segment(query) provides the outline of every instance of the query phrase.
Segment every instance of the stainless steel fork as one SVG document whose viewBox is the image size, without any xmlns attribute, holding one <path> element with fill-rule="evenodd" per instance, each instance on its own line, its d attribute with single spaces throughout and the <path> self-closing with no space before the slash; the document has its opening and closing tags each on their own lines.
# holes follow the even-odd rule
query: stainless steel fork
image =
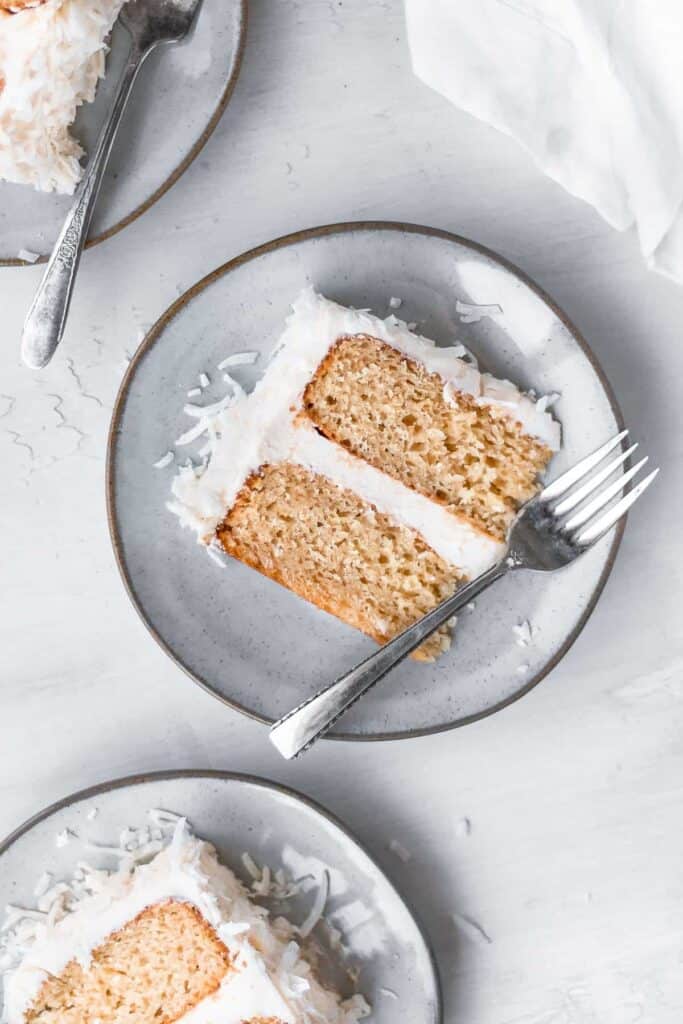
<svg viewBox="0 0 683 1024">
<path fill-rule="evenodd" d="M 510 533 L 505 557 L 482 575 L 464 586 L 352 670 L 280 719 L 270 730 L 270 740 L 284 757 L 290 759 L 303 752 L 332 727 L 341 716 L 393 668 L 461 609 L 495 581 L 510 572 L 522 569 L 545 572 L 565 567 L 590 548 L 621 519 L 654 479 L 659 470 L 653 471 L 617 501 L 618 497 L 647 461 L 647 456 L 607 484 L 608 478 L 617 472 L 638 446 L 633 445 L 603 465 L 604 461 L 621 443 L 629 432 L 624 430 L 549 484 L 520 510 Z"/>
<path fill-rule="evenodd" d="M 78 267 L 106 167 L 122 116 L 138 73 L 147 56 L 160 44 L 177 42 L 183 39 L 191 28 L 201 0 L 129 0 L 121 12 L 120 19 L 130 34 L 132 43 L 127 62 L 119 83 L 109 116 L 101 132 L 84 176 L 77 190 L 73 204 L 58 238 L 24 325 L 22 336 L 22 358 L 29 367 L 36 369 L 44 366 L 50 361 L 62 338 Z"/>
</svg>

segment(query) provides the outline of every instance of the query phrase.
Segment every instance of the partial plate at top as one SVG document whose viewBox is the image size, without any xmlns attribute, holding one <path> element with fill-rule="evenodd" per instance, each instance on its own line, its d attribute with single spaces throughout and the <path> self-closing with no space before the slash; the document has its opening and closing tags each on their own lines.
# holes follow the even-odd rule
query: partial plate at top
<svg viewBox="0 0 683 1024">
<path fill-rule="evenodd" d="M 152 53 L 141 70 L 116 139 L 93 218 L 88 245 L 102 241 L 130 223 L 162 196 L 187 168 L 208 140 L 229 100 L 238 74 L 246 34 L 247 0 L 203 0 L 192 33 L 180 44 L 162 46 Z M 18 255 L 23 249 L 47 259 L 74 197 L 39 192 L 29 186 L 0 182 L 0 265 L 22 264 Z M 88 158 L 107 115 L 130 45 L 130 36 L 119 23 L 114 27 L 105 77 L 99 83 L 95 102 L 80 106 L 73 131 L 82 144 Z"/>
<path fill-rule="evenodd" d="M 348 954 L 331 949 L 324 927 L 317 927 L 313 933 L 323 952 L 319 968 L 321 977 L 347 997 L 360 990 L 373 1005 L 372 1024 L 395 1024 L 397 1016 L 411 1024 L 439 1024 L 441 1016 L 440 988 L 433 957 L 423 933 L 405 902 L 379 867 L 340 822 L 307 798 L 274 783 L 253 777 L 213 771 L 173 771 L 123 779 L 75 794 L 35 816 L 0 845 L 0 907 L 11 904 L 29 908 L 35 906 L 34 888 L 46 871 L 57 881 L 71 879 L 79 861 L 86 860 L 92 867 L 116 868 L 116 858 L 92 846 L 117 847 L 122 830 L 150 825 L 149 810 L 156 808 L 186 816 L 195 834 L 215 845 L 220 860 L 249 885 L 241 855 L 247 852 L 258 865 L 284 870 L 288 878 L 321 877 L 326 870 L 330 882 L 325 918 L 341 931 Z M 302 893 L 284 902 L 267 901 L 274 915 L 284 914 L 295 925 L 305 919 L 314 898 L 313 893 Z M 68 843 L 58 847 L 56 837 L 66 832 Z M 357 981 L 352 983 L 349 972 L 358 971 Z"/>
<path fill-rule="evenodd" d="M 553 410 L 563 426 L 563 449 L 550 466 L 551 477 L 611 437 L 621 426 L 621 417 L 604 376 L 584 340 L 552 302 L 519 271 L 489 251 L 452 234 L 409 225 L 364 223 L 333 226 L 301 233 L 261 247 L 221 267 L 189 291 L 158 321 L 138 350 L 122 384 L 111 427 L 107 472 L 110 527 L 119 567 L 131 599 L 153 636 L 192 678 L 228 704 L 270 723 L 373 651 L 373 642 L 237 561 L 218 567 L 166 508 L 174 467 L 152 468 L 189 424 L 181 410 L 202 372 L 213 381 L 199 401 L 209 401 L 226 393 L 216 366 L 225 357 L 240 350 L 259 350 L 262 358 L 252 367 L 239 367 L 241 383 L 252 387 L 283 327 L 292 300 L 308 282 L 330 299 L 387 316 L 391 297 L 401 298 L 400 316 L 439 343 L 465 342 L 488 371 L 540 393 L 560 393 Z M 609 573 L 621 535 L 620 527 L 574 564 L 554 574 L 516 573 L 501 581 L 459 617 L 453 649 L 432 665 L 406 661 L 345 716 L 333 734 L 356 739 L 398 738 L 453 727 L 491 713 L 524 694 L 559 661 L 585 624 Z M 473 323 L 464 323 L 456 301 L 501 307 Z M 521 647 L 514 627 L 529 622 L 532 641 Z M 178 449 L 179 462 L 188 449 Z"/>
</svg>

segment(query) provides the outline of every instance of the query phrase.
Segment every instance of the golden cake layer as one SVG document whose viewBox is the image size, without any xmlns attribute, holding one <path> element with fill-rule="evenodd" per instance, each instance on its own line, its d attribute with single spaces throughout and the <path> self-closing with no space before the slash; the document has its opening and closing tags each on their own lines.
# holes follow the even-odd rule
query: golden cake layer
<svg viewBox="0 0 683 1024">
<path fill-rule="evenodd" d="M 287 462 L 264 466 L 249 478 L 215 534 L 225 551 L 383 644 L 453 592 L 463 576 L 428 546 L 419 534 L 380 513 L 350 490 L 344 490 L 325 477 Z M 434 635 L 414 655 L 428 661 L 450 645 L 447 630 Z"/>
<path fill-rule="evenodd" d="M 43 983 L 35 1000 L 25 1015 L 26 1024 L 142 1024 L 174 1024 L 202 1000 L 217 990 L 227 972 L 231 969 L 230 954 L 213 929 L 196 908 L 185 902 L 170 900 L 150 906 L 110 936 L 93 952 L 90 965 L 85 969 L 74 959 L 57 975 L 51 976 Z"/>
<path fill-rule="evenodd" d="M 469 520 L 472 525 L 502 541 L 518 507 L 536 493 L 536 477 L 553 455 L 545 444 L 523 432 L 521 425 L 499 407 L 478 404 L 471 395 L 451 389 L 446 400 L 442 378 L 378 339 L 361 335 L 340 338 L 331 348 L 304 392 L 304 411 L 324 436 L 411 488 Z"/>
</svg>

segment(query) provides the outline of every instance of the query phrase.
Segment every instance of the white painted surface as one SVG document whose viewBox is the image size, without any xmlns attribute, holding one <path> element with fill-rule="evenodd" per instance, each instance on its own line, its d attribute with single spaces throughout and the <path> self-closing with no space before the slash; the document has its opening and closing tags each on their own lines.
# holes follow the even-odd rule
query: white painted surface
<svg viewBox="0 0 683 1024">
<path fill-rule="evenodd" d="M 455 110 L 413 79 L 408 66 L 400 3 L 254 0 L 244 70 L 223 123 L 196 165 L 151 212 L 84 260 L 66 342 L 51 368 L 32 376 L 18 364 L 18 335 L 41 268 L 0 269 L 0 445 L 1 643 L 0 736 L 0 832 L 6 832 L 43 805 L 77 788 L 125 773 L 175 765 L 251 770 L 290 783 L 324 802 L 355 829 L 420 909 L 437 948 L 444 983 L 448 1024 L 679 1024 L 683 1010 L 683 874 L 681 809 L 683 757 L 683 652 L 680 511 L 683 505 L 679 384 L 683 373 L 683 291 L 643 269 L 634 238 L 613 233 L 590 209 L 543 178 L 512 143 Z M 659 482 L 632 517 L 614 573 L 587 629 L 560 667 L 532 695 L 495 717 L 455 733 L 381 746 L 323 744 L 300 762 L 286 766 L 270 748 L 262 728 L 221 707 L 183 677 L 148 637 L 128 603 L 114 566 L 105 519 L 103 477 L 106 428 L 127 352 L 134 350 L 140 330 L 201 275 L 248 247 L 297 228 L 353 217 L 399 219 L 438 225 L 480 240 L 517 262 L 557 299 L 586 335 L 610 377 L 635 436 L 664 469 Z M 452 921 L 450 911 L 476 920 L 491 943 Z M 405 864 L 388 847 L 393 837 L 413 855 Z"/>
</svg>

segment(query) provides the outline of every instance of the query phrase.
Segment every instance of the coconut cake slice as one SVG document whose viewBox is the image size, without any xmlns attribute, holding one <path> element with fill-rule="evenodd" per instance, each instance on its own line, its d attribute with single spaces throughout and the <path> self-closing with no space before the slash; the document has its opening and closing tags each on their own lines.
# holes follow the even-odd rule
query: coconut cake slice
<svg viewBox="0 0 683 1024">
<path fill-rule="evenodd" d="M 84 151 L 69 130 L 81 103 L 93 101 L 98 81 L 104 74 L 108 37 L 124 0 L 0 0 L 0 179 L 19 184 L 28 184 L 47 192 L 72 193 L 82 174 L 80 160 Z"/>
<path fill-rule="evenodd" d="M 203 543 L 218 547 L 383 644 L 502 555 L 506 534 L 519 506 L 536 492 L 538 476 L 560 445 L 559 427 L 540 400 L 479 370 L 461 345 L 441 349 L 392 316 L 384 320 L 331 302 L 308 288 L 295 301 L 284 332 L 261 380 L 250 395 L 238 394 L 233 402 L 206 417 L 210 457 L 206 467 L 181 469 L 174 480 L 171 508 Z M 450 645 L 444 629 L 416 651 L 418 658 L 430 660 Z"/>
<path fill-rule="evenodd" d="M 15 944 L 21 955 L 4 976 L 4 1021 L 11 1024 L 281 1024 L 356 1024 L 367 1012 L 367 1004 L 359 994 L 346 1000 L 320 983 L 298 945 L 296 930 L 281 917 L 272 923 L 265 908 L 255 904 L 235 874 L 219 862 L 212 846 L 192 835 L 181 818 L 170 842 L 147 863 L 124 863 L 114 873 L 79 865 L 79 880 L 55 886 L 55 899 L 49 912 L 21 911 L 14 927 L 30 926 Z"/>
</svg>

